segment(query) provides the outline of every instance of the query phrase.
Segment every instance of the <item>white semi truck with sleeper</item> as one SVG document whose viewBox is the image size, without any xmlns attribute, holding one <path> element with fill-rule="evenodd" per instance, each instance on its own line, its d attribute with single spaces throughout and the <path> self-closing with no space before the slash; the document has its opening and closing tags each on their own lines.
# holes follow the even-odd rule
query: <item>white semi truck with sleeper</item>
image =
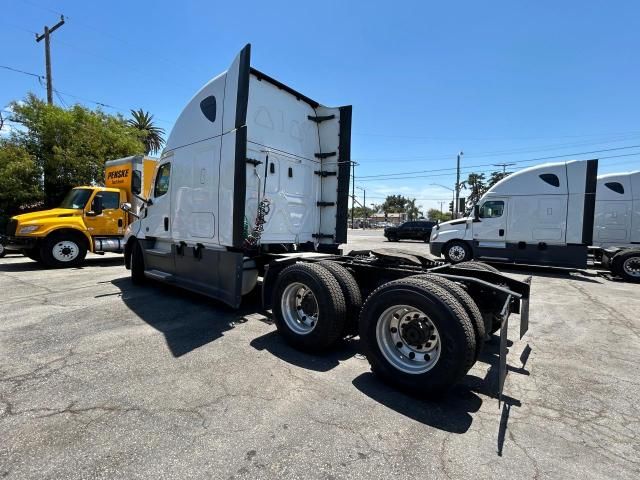
<svg viewBox="0 0 640 480">
<path fill-rule="evenodd" d="M 497 263 L 511 263 L 569 268 L 587 268 L 590 253 L 613 273 L 629 281 L 640 282 L 640 177 L 637 173 L 604 175 L 597 178 L 598 160 L 584 160 L 541 164 L 521 170 L 496 183 L 475 205 L 471 217 L 441 223 L 433 229 L 430 241 L 430 252 L 438 258 L 441 254 L 450 263 L 466 262 L 473 259 Z"/>
<path fill-rule="evenodd" d="M 343 256 L 338 246 L 346 241 L 350 159 L 351 106 L 328 108 L 250 66 L 250 45 L 245 47 L 225 72 L 208 82 L 188 103 L 176 121 L 158 165 L 152 190 L 136 221 L 129 226 L 126 235 L 125 262 L 135 284 L 154 279 L 204 294 L 238 308 L 243 296 L 260 287 L 265 308 L 271 308 L 277 328 L 291 346 L 310 352 L 331 348 L 341 337 L 358 334 L 373 371 L 400 388 L 426 395 L 438 395 L 464 376 L 477 359 L 488 333 L 501 329 L 501 357 L 500 392 L 504 381 L 507 319 L 511 313 L 520 313 L 521 335 L 527 331 L 530 279 L 519 281 L 478 262 L 453 266 L 397 251 L 355 251 Z"/>
</svg>

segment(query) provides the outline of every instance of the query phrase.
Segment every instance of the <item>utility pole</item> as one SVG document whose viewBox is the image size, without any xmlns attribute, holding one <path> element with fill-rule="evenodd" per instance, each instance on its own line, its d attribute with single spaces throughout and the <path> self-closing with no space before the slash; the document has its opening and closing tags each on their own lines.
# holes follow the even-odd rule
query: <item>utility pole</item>
<svg viewBox="0 0 640 480">
<path fill-rule="evenodd" d="M 355 162 L 352 162 L 352 200 L 351 221 L 351 227 L 353 230 L 354 226 L 354 221 L 355 199 Z"/>
<path fill-rule="evenodd" d="M 443 213 L 443 204 L 447 202 L 445 201 L 441 201 L 439 202 L 440 204 L 440 211 L 442 215 Z"/>
<path fill-rule="evenodd" d="M 364 213 L 364 217 L 363 228 L 364 230 L 366 227 L 367 218 L 366 205 L 366 190 L 363 189 L 363 204 L 364 208 L 363 209 Z"/>
<path fill-rule="evenodd" d="M 45 53 L 46 71 L 47 93 L 47 101 L 49 105 L 53 105 L 53 91 L 51 69 L 50 42 L 50 34 L 52 33 L 65 23 L 64 16 L 61 15 L 61 20 L 51 28 L 44 26 L 44 33 L 40 35 L 36 34 L 36 40 L 38 43 L 44 39 L 45 41 Z"/>
<path fill-rule="evenodd" d="M 502 167 L 503 171 L 502 172 L 504 175 L 506 172 L 506 167 L 508 166 L 512 166 L 516 164 L 514 163 L 502 163 L 500 164 L 494 164 L 494 166 Z"/>
<path fill-rule="evenodd" d="M 363 209 L 363 229 L 366 228 L 367 215 L 366 208 L 366 191 L 364 188 L 360 187 L 355 187 L 363 191 L 363 204 L 362 202 L 361 206 Z"/>
<path fill-rule="evenodd" d="M 458 214 L 459 210 L 458 205 L 459 200 L 460 184 L 460 163 L 461 157 L 464 152 L 460 151 L 457 156 L 457 166 L 456 181 L 455 190 L 454 213 L 454 218 L 458 218 Z"/>
</svg>

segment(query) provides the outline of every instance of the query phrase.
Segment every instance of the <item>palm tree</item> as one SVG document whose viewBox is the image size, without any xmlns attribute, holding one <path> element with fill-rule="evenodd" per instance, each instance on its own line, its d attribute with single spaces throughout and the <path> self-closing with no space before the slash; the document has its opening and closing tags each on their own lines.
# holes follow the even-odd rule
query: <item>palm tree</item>
<svg viewBox="0 0 640 480">
<path fill-rule="evenodd" d="M 145 146 L 145 154 L 156 153 L 160 150 L 165 141 L 163 137 L 165 130 L 153 124 L 153 116 L 149 112 L 145 112 L 141 109 L 137 110 L 138 111 L 131 110 L 131 114 L 133 118 L 128 120 L 127 123 L 134 128 L 143 132 L 142 140 Z"/>
<path fill-rule="evenodd" d="M 422 205 L 416 206 L 416 200 L 415 198 L 410 200 L 408 199 L 407 198 L 405 210 L 408 216 L 409 220 L 413 220 L 417 218 L 420 214 L 420 207 L 421 209 Z"/>
</svg>

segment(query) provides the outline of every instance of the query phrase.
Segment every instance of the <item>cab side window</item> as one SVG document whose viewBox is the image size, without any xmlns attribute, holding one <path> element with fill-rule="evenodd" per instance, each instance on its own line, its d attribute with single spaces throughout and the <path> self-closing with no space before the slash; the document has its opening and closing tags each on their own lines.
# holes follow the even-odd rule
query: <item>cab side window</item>
<svg viewBox="0 0 640 480">
<path fill-rule="evenodd" d="M 504 201 L 487 201 L 481 206 L 479 213 L 480 218 L 495 218 L 503 216 L 504 206 Z"/>
<path fill-rule="evenodd" d="M 159 167 L 156 177 L 155 181 L 154 190 L 154 197 L 157 198 L 167 193 L 169 188 L 170 178 L 170 163 L 165 163 Z"/>
<path fill-rule="evenodd" d="M 102 197 L 102 205 L 103 209 L 119 209 L 120 201 L 120 196 L 119 192 L 102 192 L 98 195 Z"/>
</svg>

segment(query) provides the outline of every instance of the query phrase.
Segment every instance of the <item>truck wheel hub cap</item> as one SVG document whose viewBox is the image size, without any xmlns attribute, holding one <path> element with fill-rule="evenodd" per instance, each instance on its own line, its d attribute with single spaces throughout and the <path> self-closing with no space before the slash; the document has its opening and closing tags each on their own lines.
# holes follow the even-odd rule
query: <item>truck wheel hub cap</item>
<svg viewBox="0 0 640 480">
<path fill-rule="evenodd" d="M 54 245 L 52 253 L 54 258 L 59 261 L 63 262 L 67 262 L 72 261 L 78 256 L 79 252 L 79 248 L 76 243 L 71 241 L 66 240 L 58 242 Z"/>
<path fill-rule="evenodd" d="M 464 260 L 466 253 L 463 247 L 462 247 L 458 245 L 454 245 L 456 246 L 452 246 L 449 250 L 449 256 L 452 260 L 456 261 L 460 261 Z"/>
<path fill-rule="evenodd" d="M 317 300 L 310 288 L 301 283 L 296 282 L 287 286 L 284 291 L 281 300 L 281 308 L 284 321 L 290 330 L 299 335 L 306 335 L 314 330 L 318 320 L 319 310 Z"/>
<path fill-rule="evenodd" d="M 631 257 L 626 260 L 623 265 L 624 271 L 629 275 L 635 277 L 640 278 L 640 257 Z"/>
<path fill-rule="evenodd" d="M 414 307 L 405 305 L 397 305 L 386 309 L 380 316 L 376 328 L 376 340 L 381 352 L 386 359 L 390 363 L 397 369 L 405 373 L 418 374 L 426 373 L 434 367 L 439 359 L 441 348 L 440 336 L 437 329 L 428 316 Z"/>
</svg>

